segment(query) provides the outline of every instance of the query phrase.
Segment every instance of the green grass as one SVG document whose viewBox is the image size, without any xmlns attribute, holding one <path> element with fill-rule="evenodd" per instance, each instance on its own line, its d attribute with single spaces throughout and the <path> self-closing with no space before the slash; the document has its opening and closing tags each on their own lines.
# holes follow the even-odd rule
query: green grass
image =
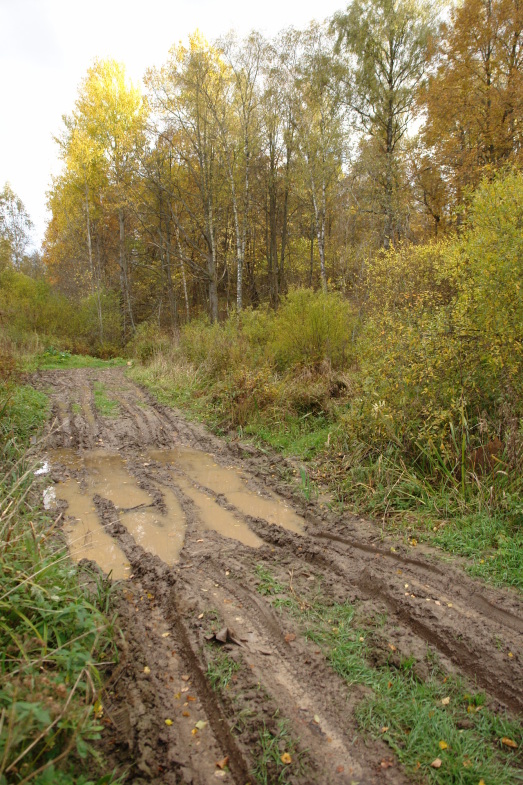
<svg viewBox="0 0 523 785">
<path fill-rule="evenodd" d="M 102 368 L 122 366 L 127 364 L 126 360 L 122 358 L 116 358 L 105 360 L 87 355 L 74 355 L 69 352 L 57 350 L 51 347 L 41 354 L 35 355 L 26 362 L 25 370 L 30 371 L 41 369 L 44 370 L 65 369 L 86 368 Z"/>
<path fill-rule="evenodd" d="M 224 651 L 213 645 L 207 647 L 210 658 L 207 669 L 207 678 L 213 690 L 220 691 L 227 689 L 235 673 L 240 669 L 240 665 L 234 660 Z"/>
<path fill-rule="evenodd" d="M 311 460 L 324 450 L 329 436 L 336 427 L 335 423 L 330 421 L 324 416 L 311 415 L 301 416 L 288 415 L 280 420 L 276 419 L 264 420 L 258 417 L 242 428 L 242 434 L 253 437 L 277 450 L 287 456 L 293 456 L 303 460 Z"/>
<path fill-rule="evenodd" d="M 49 411 L 49 397 L 44 393 L 36 390 L 29 385 L 11 386 L 7 388 L 0 385 L 0 424 L 4 438 L 14 436 L 19 443 L 23 444 L 27 443 L 32 435 L 38 432 L 45 422 Z"/>
<path fill-rule="evenodd" d="M 289 591 L 287 597 L 274 599 L 273 604 L 288 611 L 301 622 L 304 635 L 320 648 L 332 667 L 350 686 L 363 685 L 373 692 L 357 705 L 356 714 L 360 728 L 365 734 L 385 741 L 409 773 L 419 780 L 444 785 L 478 785 L 481 779 L 490 785 L 513 785 L 523 781 L 520 752 L 523 741 L 522 726 L 502 713 L 497 714 L 487 708 L 485 696 L 469 690 L 461 680 L 444 672 L 433 655 L 427 654 L 428 679 L 423 682 L 415 673 L 416 658 L 406 655 L 398 659 L 383 637 L 383 616 L 372 620 L 359 618 L 357 607 L 348 603 L 329 604 L 316 597 L 301 605 Z M 502 738 L 509 738 L 519 746 L 517 750 L 503 745 Z M 430 765 L 437 757 L 443 762 L 438 770 Z M 381 657 L 373 658 L 372 654 L 377 648 Z M 384 662 L 378 666 L 371 665 L 373 661 Z M 383 650 L 391 652 L 383 658 Z"/>
<path fill-rule="evenodd" d="M 260 564 L 255 566 L 255 572 L 258 579 L 256 590 L 263 595 L 275 595 L 285 592 L 286 587 L 275 579 L 269 569 Z"/>
<path fill-rule="evenodd" d="M 255 764 L 253 770 L 253 775 L 258 785 L 283 785 L 291 781 L 300 769 L 300 757 L 297 753 L 296 746 L 290 734 L 288 724 L 285 720 L 277 720 L 275 732 L 271 732 L 264 724 L 259 733 L 257 742 L 252 751 L 255 758 Z M 286 754 L 290 756 L 290 763 L 285 763 L 281 758 Z"/>
<path fill-rule="evenodd" d="M 118 402 L 108 397 L 106 391 L 105 385 L 102 382 L 94 381 L 94 402 L 96 408 L 103 417 L 115 418 L 119 416 L 120 410 Z"/>
<path fill-rule="evenodd" d="M 99 578 L 94 595 L 88 597 L 79 587 L 76 568 L 72 566 L 54 530 L 53 520 L 41 508 L 41 489 L 35 479 L 32 463 L 24 453 L 31 438 L 37 434 L 47 411 L 47 397 L 26 387 L 2 386 L 0 390 L 0 785 L 31 782 L 40 785 L 65 785 L 116 782 L 110 774 L 90 776 L 79 772 L 102 769 L 92 746 L 102 732 L 93 707 L 102 682 L 98 662 L 114 660 L 116 654 L 111 625 L 106 615 L 110 601 L 110 590 Z"/>
</svg>

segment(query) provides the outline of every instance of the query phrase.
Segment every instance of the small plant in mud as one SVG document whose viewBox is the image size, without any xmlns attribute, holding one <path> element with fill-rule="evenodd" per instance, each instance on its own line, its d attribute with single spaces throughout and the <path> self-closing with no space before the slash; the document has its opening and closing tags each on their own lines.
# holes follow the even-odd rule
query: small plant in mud
<svg viewBox="0 0 523 785">
<path fill-rule="evenodd" d="M 296 745 L 290 734 L 288 724 L 285 720 L 278 720 L 272 731 L 264 723 L 262 728 L 259 732 L 258 740 L 255 751 L 256 761 L 253 771 L 253 775 L 259 785 L 273 785 L 277 783 L 283 785 L 291 780 L 301 770 L 300 754 L 297 750 Z"/>
<path fill-rule="evenodd" d="M 118 417 L 120 409 L 119 404 L 115 400 L 108 397 L 103 383 L 96 381 L 94 384 L 94 402 L 97 409 L 103 417 Z"/>
<path fill-rule="evenodd" d="M 300 475 L 301 483 L 300 490 L 307 502 L 309 502 L 313 496 L 316 497 L 318 496 L 318 490 L 314 483 L 311 481 L 310 476 L 306 469 L 304 467 L 300 467 Z"/>
<path fill-rule="evenodd" d="M 235 674 L 241 668 L 240 664 L 230 657 L 226 651 L 218 649 L 216 645 L 210 644 L 207 647 L 210 660 L 207 667 L 207 678 L 213 690 L 220 691 L 227 689 Z"/>
<path fill-rule="evenodd" d="M 277 582 L 277 581 L 269 570 L 261 564 L 260 564 L 255 567 L 256 576 L 260 579 L 256 588 L 259 593 L 263 595 L 274 595 L 282 593 L 285 591 L 285 586 Z"/>
</svg>

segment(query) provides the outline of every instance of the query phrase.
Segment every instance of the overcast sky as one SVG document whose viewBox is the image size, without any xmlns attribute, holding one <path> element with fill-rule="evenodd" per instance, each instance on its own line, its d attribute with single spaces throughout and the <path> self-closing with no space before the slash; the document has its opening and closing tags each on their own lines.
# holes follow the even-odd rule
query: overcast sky
<svg viewBox="0 0 523 785">
<path fill-rule="evenodd" d="M 170 47 L 198 28 L 210 41 L 232 29 L 243 35 L 255 28 L 269 37 L 287 26 L 304 27 L 313 19 L 322 20 L 347 4 L 342 0 L 153 0 L 0 0 L 0 189 L 7 180 L 24 203 L 35 225 L 35 241 L 38 246 L 42 238 L 46 221 L 45 201 L 52 175 L 58 173 L 57 147 L 52 138 L 61 131 L 62 115 L 71 113 L 77 94 L 78 86 L 95 58 L 111 57 L 123 62 L 133 80 L 140 81 L 147 67 L 164 63 Z"/>
</svg>

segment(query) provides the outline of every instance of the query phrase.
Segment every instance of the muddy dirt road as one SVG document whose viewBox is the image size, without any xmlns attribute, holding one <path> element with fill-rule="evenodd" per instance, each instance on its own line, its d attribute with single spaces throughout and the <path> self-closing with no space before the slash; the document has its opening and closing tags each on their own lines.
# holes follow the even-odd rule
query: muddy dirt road
<svg viewBox="0 0 523 785">
<path fill-rule="evenodd" d="M 523 637 L 522 604 L 514 594 L 486 588 L 428 552 L 382 540 L 371 525 L 359 519 L 336 515 L 315 499 L 304 499 L 288 462 L 236 442 L 226 443 L 159 403 L 128 380 L 120 369 L 39 372 L 34 383 L 51 394 L 53 423 L 46 445 L 54 491 L 73 558 L 93 560 L 122 581 L 115 595 L 122 633 L 121 658 L 101 699 L 104 707 L 104 751 L 110 763 L 128 772 L 127 783 L 255 783 L 265 754 L 268 782 L 279 781 L 270 767 L 290 759 L 286 783 L 401 783 L 409 781 L 385 741 L 366 742 L 357 725 L 353 710 L 367 688 L 347 685 L 328 664 L 317 644 L 304 636 L 300 611 L 306 614 L 315 592 L 327 603 L 354 603 L 361 620 L 381 618 L 371 655 L 399 665 L 408 657 L 419 679 L 428 677 L 428 656 L 436 656 L 449 673 L 457 673 L 488 694 L 490 702 L 516 712 L 523 707 L 521 659 Z"/>
</svg>

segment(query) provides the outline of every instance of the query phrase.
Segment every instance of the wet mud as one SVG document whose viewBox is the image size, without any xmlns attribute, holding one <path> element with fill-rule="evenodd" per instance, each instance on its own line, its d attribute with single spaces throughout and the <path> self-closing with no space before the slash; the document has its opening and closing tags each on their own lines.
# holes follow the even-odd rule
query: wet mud
<svg viewBox="0 0 523 785">
<path fill-rule="evenodd" d="M 347 685 L 329 666 L 317 646 L 303 636 L 299 622 L 290 613 L 274 611 L 270 596 L 258 593 L 261 569 L 290 586 L 296 598 L 305 597 L 311 586 L 321 582 L 322 596 L 330 602 L 355 602 L 363 619 L 382 615 L 395 650 L 414 657 L 417 678 L 426 679 L 426 652 L 434 653 L 445 668 L 486 693 L 491 706 L 517 712 L 522 710 L 523 604 L 517 594 L 485 587 L 427 549 L 408 549 L 382 538 L 369 521 L 332 512 L 322 502 L 301 496 L 292 465 L 276 455 L 261 453 L 237 440 L 225 441 L 156 402 L 149 393 L 130 382 L 120 369 L 40 372 L 33 382 L 51 394 L 52 412 L 44 458 L 49 461 L 56 502 L 73 559 L 88 559 L 120 582 L 114 594 L 122 637 L 121 656 L 103 692 L 103 752 L 110 764 L 126 775 L 126 782 L 156 784 L 229 782 L 238 785 L 254 784 L 263 732 L 276 736 L 284 726 L 293 742 L 291 783 L 389 783 L 395 785 L 410 782 L 384 742 L 367 743 L 357 725 L 353 711 L 366 689 Z M 118 417 L 104 417 L 95 409 L 93 387 L 98 381 L 119 405 Z M 233 675 L 226 688 L 217 690 L 211 675 L 217 658 L 227 656 Z M 283 734 L 277 754 L 289 753 Z M 227 629 L 224 641 L 217 640 L 217 631 Z"/>
</svg>

